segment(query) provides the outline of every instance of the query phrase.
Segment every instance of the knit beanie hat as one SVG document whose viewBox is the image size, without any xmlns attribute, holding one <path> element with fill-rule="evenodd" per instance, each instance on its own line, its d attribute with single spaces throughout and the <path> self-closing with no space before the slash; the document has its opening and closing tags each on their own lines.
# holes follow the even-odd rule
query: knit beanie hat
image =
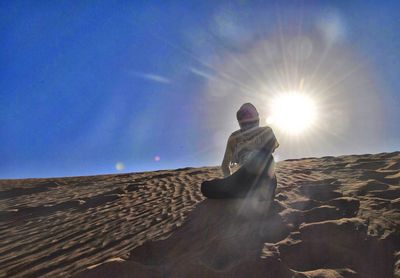
<svg viewBox="0 0 400 278">
<path fill-rule="evenodd" d="M 254 105 L 250 103 L 244 103 L 237 112 L 236 115 L 238 121 L 240 126 L 245 125 L 248 123 L 252 123 L 259 122 L 259 115 Z"/>
</svg>

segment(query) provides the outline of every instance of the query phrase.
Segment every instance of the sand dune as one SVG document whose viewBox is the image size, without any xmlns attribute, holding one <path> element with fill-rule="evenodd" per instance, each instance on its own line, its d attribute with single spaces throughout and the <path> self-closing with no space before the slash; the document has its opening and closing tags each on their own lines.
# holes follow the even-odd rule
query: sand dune
<svg viewBox="0 0 400 278">
<path fill-rule="evenodd" d="M 379 154 L 299 159 L 280 162 L 277 166 L 278 184 L 276 199 L 271 207 L 256 200 L 205 200 L 200 191 L 200 182 L 221 176 L 219 167 L 194 168 L 131 174 L 49 179 L 0 180 L 0 277 L 55 277 L 59 276 L 98 277 L 204 277 L 400 277 L 400 152 Z"/>
</svg>

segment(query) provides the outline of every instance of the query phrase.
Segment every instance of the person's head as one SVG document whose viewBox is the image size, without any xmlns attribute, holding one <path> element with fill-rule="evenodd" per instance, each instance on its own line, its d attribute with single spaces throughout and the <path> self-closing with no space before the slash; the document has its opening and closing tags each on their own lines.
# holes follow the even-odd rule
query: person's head
<svg viewBox="0 0 400 278">
<path fill-rule="evenodd" d="M 250 103 L 244 103 L 237 112 L 236 115 L 238 121 L 241 129 L 244 130 L 254 127 L 259 126 L 259 115 L 254 105 Z"/>
</svg>

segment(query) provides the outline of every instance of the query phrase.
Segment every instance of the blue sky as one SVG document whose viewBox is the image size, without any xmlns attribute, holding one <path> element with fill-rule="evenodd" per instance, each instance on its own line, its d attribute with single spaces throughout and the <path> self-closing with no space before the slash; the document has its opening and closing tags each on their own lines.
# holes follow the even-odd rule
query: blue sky
<svg viewBox="0 0 400 278">
<path fill-rule="evenodd" d="M 282 145 L 277 157 L 281 158 L 393 151 L 400 149 L 400 84 L 398 77 L 400 66 L 400 33 L 397 1 L 339 1 L 203 1 L 35 1 L 3 1 L 0 5 L 0 21 L 2 42 L 0 46 L 0 178 L 45 177 L 115 173 L 118 161 L 125 172 L 195 166 L 218 165 L 222 158 L 227 136 L 237 128 L 235 112 L 243 102 L 252 101 L 263 112 L 264 102 L 268 102 L 268 92 L 263 92 L 263 81 L 269 89 L 283 80 L 272 74 L 274 69 L 288 69 L 285 83 L 297 82 L 294 70 L 321 101 L 321 126 L 330 128 L 316 130 L 306 138 L 295 140 L 277 132 Z M 292 44 L 299 45 L 302 59 L 295 59 L 283 51 Z M 264 55 L 261 49 L 271 49 Z M 273 63 L 264 62 L 271 58 Z"/>
</svg>

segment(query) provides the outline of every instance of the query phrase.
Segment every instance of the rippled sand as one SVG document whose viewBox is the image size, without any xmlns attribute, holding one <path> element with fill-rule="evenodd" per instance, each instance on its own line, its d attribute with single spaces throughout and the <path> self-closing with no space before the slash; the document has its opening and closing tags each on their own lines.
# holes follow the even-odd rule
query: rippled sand
<svg viewBox="0 0 400 278">
<path fill-rule="evenodd" d="M 277 167 L 278 183 L 276 199 L 269 210 L 264 203 L 252 200 L 205 200 L 200 191 L 200 182 L 221 176 L 219 167 L 194 168 L 130 174 L 48 179 L 0 180 L 0 277 L 61 277 L 77 275 L 81 277 L 197 277 L 387 277 L 400 276 L 400 152 L 382 154 L 300 159 L 280 162 Z"/>
</svg>

